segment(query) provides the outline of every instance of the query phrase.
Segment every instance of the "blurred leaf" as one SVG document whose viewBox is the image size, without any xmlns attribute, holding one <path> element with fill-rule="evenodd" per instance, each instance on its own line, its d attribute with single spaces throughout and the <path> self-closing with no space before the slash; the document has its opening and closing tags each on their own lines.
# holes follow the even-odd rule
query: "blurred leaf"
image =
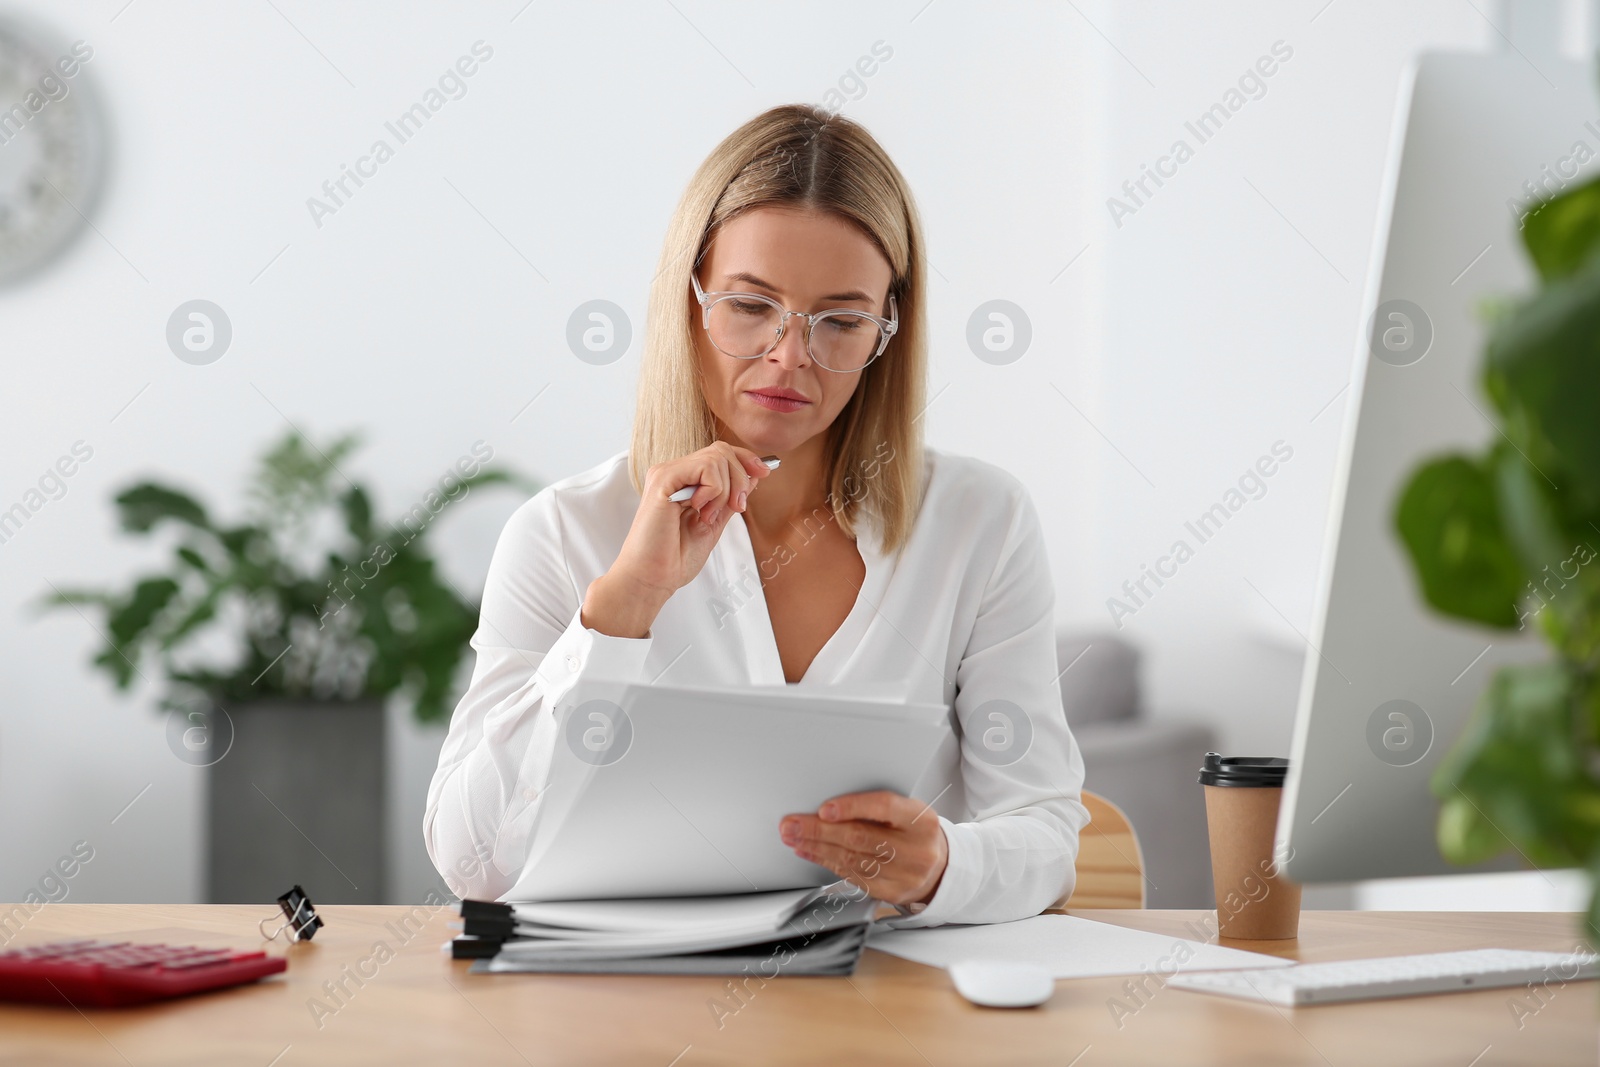
<svg viewBox="0 0 1600 1067">
<path fill-rule="evenodd" d="M 69 589 L 55 591 L 39 599 L 40 607 L 47 608 L 53 606 L 80 605 L 85 604 L 101 606 L 110 604 L 114 599 L 111 595 L 101 591 L 79 590 Z"/>
<path fill-rule="evenodd" d="M 147 532 L 163 519 L 170 519 L 206 530 L 210 530 L 210 522 L 202 506 L 185 493 L 154 483 L 141 483 L 119 494 L 115 499 L 120 511 L 120 521 L 123 528 L 131 532 Z"/>
<path fill-rule="evenodd" d="M 1513 848 L 1527 861 L 1542 867 L 1581 865 L 1600 841 L 1600 789 L 1579 749 L 1572 744 L 1578 712 L 1577 683 L 1566 665 L 1556 662 L 1501 667 L 1478 703 L 1467 731 L 1436 768 L 1430 784 L 1443 803 L 1438 833 L 1445 856 L 1454 862 L 1474 862 L 1488 857 L 1494 831 L 1507 840 L 1497 851 Z M 1461 805 L 1469 804 L 1478 817 L 1473 819 Z"/>
<path fill-rule="evenodd" d="M 237 560 L 248 559 L 250 546 L 267 535 L 258 528 L 251 525 L 224 529 L 219 532 L 219 540 L 230 555 Z"/>
<path fill-rule="evenodd" d="M 1400 498 L 1394 517 L 1395 526 L 1410 556 L 1426 601 L 1443 613 L 1501 628 L 1515 628 L 1519 622 L 1518 604 L 1527 578 L 1504 536 L 1493 486 L 1487 470 L 1464 456 L 1449 456 L 1431 461 L 1413 473 Z"/>
<path fill-rule="evenodd" d="M 114 685 L 119 689 L 126 689 L 130 685 L 136 670 L 132 658 L 113 646 L 108 646 L 95 656 L 91 662 L 111 674 Z"/>
<path fill-rule="evenodd" d="M 462 485 L 468 489 L 495 484 L 503 484 L 519 488 L 531 494 L 539 489 L 536 483 L 516 472 L 502 468 L 486 468 L 478 473 L 462 480 Z"/>
<path fill-rule="evenodd" d="M 1569 276 L 1577 271 L 1600 244 L 1600 178 L 1563 192 L 1543 202 L 1526 218 L 1523 229 L 1523 242 L 1542 278 L 1547 281 Z"/>
<path fill-rule="evenodd" d="M 107 620 L 112 641 L 121 648 L 141 639 L 154 620 L 167 606 L 180 589 L 178 583 L 167 577 L 153 577 L 139 581 L 130 595 L 113 610 Z"/>
<path fill-rule="evenodd" d="M 263 517 L 273 521 L 294 522 L 310 510 L 332 499 L 330 484 L 335 477 L 344 480 L 338 469 L 338 463 L 359 445 L 359 437 L 353 433 L 340 436 L 325 446 L 318 447 L 305 440 L 297 431 L 291 431 L 259 461 L 249 492 Z"/>
<path fill-rule="evenodd" d="M 348 531 L 360 543 L 365 544 L 372 539 L 372 510 L 370 501 L 364 489 L 359 486 L 353 486 L 339 498 Z"/>
<path fill-rule="evenodd" d="M 188 546 L 179 546 L 176 550 L 176 555 L 194 569 L 203 573 L 210 573 L 210 567 L 202 556 L 195 550 Z"/>
<path fill-rule="evenodd" d="M 118 688 L 127 688 L 136 672 L 135 662 L 140 656 L 142 643 L 155 620 L 179 591 L 179 585 L 168 577 L 142 579 L 125 598 L 113 599 L 108 604 L 106 645 L 94 661 L 112 674 Z"/>
<path fill-rule="evenodd" d="M 1600 257 L 1594 257 L 1575 275 L 1551 283 L 1494 327 L 1488 347 L 1484 383 L 1504 417 L 1506 433 L 1561 490 L 1575 489 L 1585 501 L 1600 498 L 1600 419 L 1597 415 L 1596 387 L 1600 380 Z"/>
<path fill-rule="evenodd" d="M 1554 566 L 1570 554 L 1573 546 L 1564 533 L 1552 499 L 1553 490 L 1549 482 L 1513 449 L 1501 447 L 1494 450 L 1489 459 L 1498 511 L 1508 543 L 1528 575 L 1537 577 L 1546 566 Z"/>
<path fill-rule="evenodd" d="M 202 599 L 191 607 L 161 638 L 160 647 L 165 650 L 170 650 L 179 644 L 200 626 L 216 617 L 216 609 L 224 587 L 218 586 L 212 588 Z"/>
<path fill-rule="evenodd" d="M 1436 829 L 1438 843 L 1441 853 L 1449 862 L 1464 865 L 1481 863 L 1502 854 L 1510 848 L 1510 842 L 1484 818 L 1468 798 L 1463 795 L 1448 796 L 1442 801 Z"/>
</svg>

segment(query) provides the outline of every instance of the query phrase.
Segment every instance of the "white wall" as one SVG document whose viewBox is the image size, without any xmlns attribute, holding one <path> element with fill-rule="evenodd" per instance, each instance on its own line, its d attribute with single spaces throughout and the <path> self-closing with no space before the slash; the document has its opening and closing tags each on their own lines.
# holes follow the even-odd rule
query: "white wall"
<svg viewBox="0 0 1600 1067">
<path fill-rule="evenodd" d="M 584 468 L 625 446 L 638 346 L 610 367 L 579 362 L 563 341 L 568 314 L 596 296 L 621 304 L 638 332 L 665 222 L 689 174 L 717 139 L 764 106 L 823 97 L 878 40 L 894 50 L 845 110 L 878 134 L 917 190 L 932 258 L 933 444 L 1000 462 L 1029 483 L 1051 538 L 1062 620 L 1104 628 L 1109 598 L 1278 438 L 1293 445 L 1294 460 L 1122 630 L 1147 650 L 1152 704 L 1212 719 L 1233 749 L 1285 751 L 1300 659 L 1291 625 L 1306 629 L 1342 399 L 1354 337 L 1395 90 L 1404 59 L 1418 47 L 1485 48 L 1494 33 L 1469 4 L 1353 0 L 1207 5 L 762 4 L 531 4 L 244 4 L 9 1 L 95 47 L 89 67 L 111 116 L 116 152 L 95 227 L 35 281 L 0 292 L 0 501 L 10 504 L 75 440 L 89 441 L 95 457 L 0 553 L 0 899 L 16 899 L 77 839 L 91 841 L 97 856 L 72 883 L 72 900 L 191 901 L 199 897 L 200 776 L 169 753 L 148 687 L 120 697 L 83 667 L 97 637 L 70 611 L 38 618 L 27 608 L 52 583 L 120 582 L 162 553 L 117 537 L 107 500 L 130 479 L 159 473 L 230 509 L 252 457 L 292 421 L 314 435 L 364 428 L 369 444 L 348 467 L 373 481 L 388 512 L 407 504 L 476 440 L 545 481 Z M 1254 100 L 1119 229 L 1104 203 L 1280 38 L 1295 51 Z M 479 39 L 495 50 L 455 99 L 319 229 L 305 203 Z M 431 880 L 417 831 L 437 733 L 409 731 L 396 744 L 400 896 L 418 898 Z M 440 525 L 437 542 L 452 581 L 476 594 L 498 529 L 516 500 L 486 493 Z M 236 331 L 231 351 L 210 367 L 184 365 L 165 348 L 164 323 L 177 304 L 200 296 L 222 305 Z M 965 344 L 967 316 L 994 297 L 1021 304 L 1033 322 L 1032 349 L 1008 367 L 979 362 Z"/>
</svg>

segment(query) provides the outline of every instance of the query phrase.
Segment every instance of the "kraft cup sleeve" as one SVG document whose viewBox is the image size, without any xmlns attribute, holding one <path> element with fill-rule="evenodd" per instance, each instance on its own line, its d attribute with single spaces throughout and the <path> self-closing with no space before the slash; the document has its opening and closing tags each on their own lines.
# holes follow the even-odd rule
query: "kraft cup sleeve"
<svg viewBox="0 0 1600 1067">
<path fill-rule="evenodd" d="M 1274 854 L 1275 832 L 1281 787 L 1204 786 L 1218 924 L 1220 936 L 1250 939 L 1288 939 L 1297 935 L 1301 887 L 1278 876 Z"/>
</svg>

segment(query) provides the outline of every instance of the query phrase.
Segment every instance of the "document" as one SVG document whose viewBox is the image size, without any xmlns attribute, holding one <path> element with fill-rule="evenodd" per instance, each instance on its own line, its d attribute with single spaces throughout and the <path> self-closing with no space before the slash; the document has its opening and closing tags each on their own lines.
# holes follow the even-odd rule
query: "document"
<svg viewBox="0 0 1600 1067">
<path fill-rule="evenodd" d="M 1047 968 L 1059 979 L 1150 973 L 1167 978 L 1179 972 L 1237 969 L 1292 965 L 1293 960 L 1162 934 L 1147 932 L 1073 916 L 1051 914 L 998 924 L 895 930 L 875 928 L 869 936 L 868 947 L 921 964 L 943 968 L 964 960 L 998 960 L 1033 963 Z"/>
<path fill-rule="evenodd" d="M 837 880 L 833 872 L 800 859 L 779 839 L 778 823 L 786 813 L 813 811 L 830 796 L 881 788 L 911 795 L 951 727 L 949 707 L 835 692 L 807 692 L 772 686 L 700 688 L 590 681 L 579 684 L 555 711 L 559 734 L 532 829 L 528 861 L 504 899 L 520 902 L 741 894 L 815 888 Z"/>
<path fill-rule="evenodd" d="M 518 933 L 537 930 L 544 937 L 620 936 L 667 932 L 734 933 L 752 929 L 771 932 L 821 895 L 821 891 L 803 889 L 763 893 L 693 897 L 613 899 L 510 904 Z"/>
</svg>

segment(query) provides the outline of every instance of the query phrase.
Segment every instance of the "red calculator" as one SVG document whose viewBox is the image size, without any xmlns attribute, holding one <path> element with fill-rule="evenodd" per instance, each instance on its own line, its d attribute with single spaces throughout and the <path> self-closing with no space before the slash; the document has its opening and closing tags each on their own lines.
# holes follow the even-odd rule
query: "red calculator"
<svg viewBox="0 0 1600 1067">
<path fill-rule="evenodd" d="M 250 982 L 286 970 L 286 959 L 258 951 L 247 952 L 225 949 L 90 940 L 48 943 L 0 952 L 0 1000 L 96 1007 L 116 1007 L 187 995 Z"/>
</svg>

